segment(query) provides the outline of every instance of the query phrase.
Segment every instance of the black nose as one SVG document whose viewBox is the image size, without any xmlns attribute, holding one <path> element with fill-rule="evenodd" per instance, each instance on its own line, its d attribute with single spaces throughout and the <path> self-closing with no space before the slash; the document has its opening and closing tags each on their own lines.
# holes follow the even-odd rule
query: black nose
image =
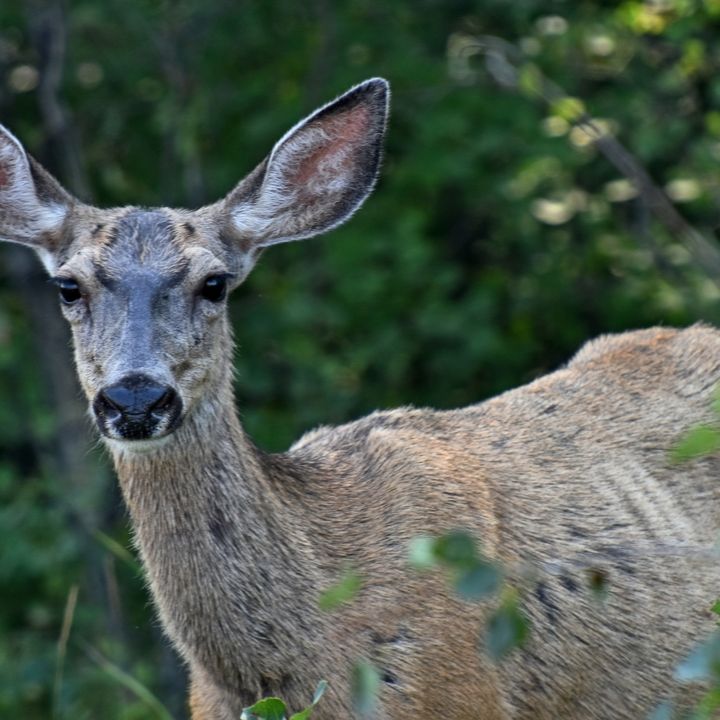
<svg viewBox="0 0 720 720">
<path fill-rule="evenodd" d="M 117 383 L 105 388 L 98 393 L 93 404 L 93 408 L 101 430 L 107 434 L 108 424 L 112 424 L 117 433 L 128 439 L 144 439 L 165 434 L 174 428 L 180 415 L 182 404 L 177 392 L 170 386 L 160 384 L 145 375 L 129 375 Z"/>
</svg>

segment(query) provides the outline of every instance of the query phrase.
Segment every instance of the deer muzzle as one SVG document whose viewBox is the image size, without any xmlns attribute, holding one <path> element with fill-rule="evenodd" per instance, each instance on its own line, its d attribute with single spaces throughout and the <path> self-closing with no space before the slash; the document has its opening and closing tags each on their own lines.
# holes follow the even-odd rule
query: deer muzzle
<svg viewBox="0 0 720 720">
<path fill-rule="evenodd" d="M 169 434 L 180 425 L 182 414 L 182 401 L 176 390 L 171 386 L 162 384 L 145 375 L 131 374 L 99 391 L 92 405 L 96 421 L 101 433 L 107 437 L 124 440 L 145 440 L 159 438 Z"/>
</svg>

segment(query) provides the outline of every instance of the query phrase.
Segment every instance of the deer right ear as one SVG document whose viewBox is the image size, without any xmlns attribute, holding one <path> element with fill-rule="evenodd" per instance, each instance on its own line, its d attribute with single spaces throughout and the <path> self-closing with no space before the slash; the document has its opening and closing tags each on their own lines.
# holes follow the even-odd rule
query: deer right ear
<svg viewBox="0 0 720 720">
<path fill-rule="evenodd" d="M 299 123 L 283 136 L 266 159 L 217 206 L 226 228 L 245 253 L 250 265 L 259 250 L 273 244 L 307 238 L 327 231 L 347 220 L 370 193 L 374 185 L 380 162 L 388 109 L 389 87 L 385 79 L 373 78 L 356 86 L 335 100 L 320 108 Z"/>
<path fill-rule="evenodd" d="M 47 270 L 52 273 L 56 263 L 55 259 L 62 239 L 62 227 L 74 200 L 49 173 L 27 154 L 21 144 L 4 126 L 0 125 L 0 239 L 29 246 L 36 250 Z"/>
</svg>

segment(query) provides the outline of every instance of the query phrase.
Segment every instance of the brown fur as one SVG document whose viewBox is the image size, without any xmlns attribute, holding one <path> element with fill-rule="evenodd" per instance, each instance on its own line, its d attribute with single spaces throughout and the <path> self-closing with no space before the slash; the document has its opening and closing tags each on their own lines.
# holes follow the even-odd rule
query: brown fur
<svg viewBox="0 0 720 720">
<path fill-rule="evenodd" d="M 184 406 L 181 426 L 142 440 L 128 440 L 106 423 L 104 431 L 134 527 L 136 540 L 163 626 L 190 668 L 192 720 L 238 720 L 243 708 L 264 695 L 280 695 L 295 712 L 306 705 L 318 680 L 327 679 L 330 687 L 313 714 L 318 720 L 355 718 L 350 692 L 352 668 L 359 659 L 372 662 L 381 674 L 376 720 L 535 720 L 637 720 L 667 696 L 689 705 L 699 691 L 675 685 L 672 668 L 715 627 L 710 607 L 718 592 L 720 573 L 711 550 L 720 525 L 717 455 L 675 466 L 668 453 L 692 426 L 717 420 L 710 403 L 720 378 L 720 332 L 700 325 L 686 330 L 655 329 L 602 338 L 586 345 L 566 368 L 484 403 L 453 411 L 406 408 L 376 413 L 351 424 L 310 432 L 284 454 L 268 455 L 256 448 L 240 427 L 232 392 L 232 339 L 223 304 L 200 300 L 203 277 L 227 270 L 240 283 L 265 245 L 328 229 L 349 215 L 372 188 L 384 115 L 383 88 L 375 81 L 358 87 L 290 132 L 259 167 L 221 203 L 196 211 L 122 209 L 103 211 L 71 201 L 36 167 L 32 178 L 18 142 L 0 128 L 0 170 L 13 180 L 6 196 L 0 192 L 0 236 L 36 247 L 51 271 L 80 283 L 83 299 L 63 308 L 73 328 L 78 373 L 90 402 L 112 381 L 139 370 L 174 387 Z M 533 624 L 528 644 L 500 664 L 491 663 L 484 650 L 484 624 L 499 600 L 467 604 L 454 594 L 443 571 L 419 573 L 408 566 L 408 544 L 415 538 L 457 528 L 470 530 L 521 591 L 523 609 Z M 351 568 L 363 581 L 357 597 L 329 613 L 318 609 L 319 595 Z M 589 567 L 608 578 L 608 598 L 600 604 L 588 586 Z M 298 172 L 323 190 L 308 204 L 312 188 L 291 185 Z M 305 203 L 295 214 L 286 194 Z M 346 115 L 351 130 L 333 130 Z M 328 167 L 343 181 L 334 185 Z"/>
<path fill-rule="evenodd" d="M 453 411 L 407 409 L 378 413 L 352 424 L 313 432 L 286 454 L 266 457 L 241 433 L 227 385 L 199 428 L 191 423 L 178 430 L 178 441 L 151 455 L 115 456 L 117 468 L 162 620 L 193 669 L 196 717 L 231 718 L 262 694 L 279 693 L 299 710 L 319 678 L 329 679 L 331 690 L 317 709 L 317 718 L 353 717 L 347 693 L 349 670 L 358 657 L 374 661 L 389 680 L 380 690 L 381 718 L 639 718 L 670 692 L 673 667 L 714 625 L 710 607 L 718 591 L 718 570 L 701 552 L 712 547 L 720 522 L 717 457 L 678 466 L 669 463 L 668 452 L 694 423 L 712 421 L 711 392 L 720 379 L 720 333 L 704 326 L 683 331 L 651 330 L 604 338 L 586 346 L 567 368 L 480 405 Z M 407 567 L 407 545 L 414 537 L 458 527 L 472 529 L 490 555 L 501 560 L 524 590 L 524 607 L 533 625 L 529 645 L 496 668 L 482 652 L 483 621 L 495 602 L 473 605 L 455 599 L 443 574 L 422 575 Z M 330 614 L 317 611 L 318 593 L 336 581 L 350 564 L 364 581 L 357 599 Z M 590 591 L 586 569 L 601 568 L 608 578 L 609 596 L 601 605 Z"/>
</svg>

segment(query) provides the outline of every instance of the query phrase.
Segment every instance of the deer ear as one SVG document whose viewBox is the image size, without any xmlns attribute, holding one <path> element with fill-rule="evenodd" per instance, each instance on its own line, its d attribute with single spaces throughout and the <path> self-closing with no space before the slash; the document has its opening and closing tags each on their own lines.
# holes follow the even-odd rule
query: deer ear
<svg viewBox="0 0 720 720">
<path fill-rule="evenodd" d="M 378 172 L 387 117 L 389 94 L 388 82 L 376 77 L 356 86 L 332 102 L 322 107 L 294 127 L 279 140 L 268 157 L 222 201 L 221 208 L 233 235 L 247 251 L 278 243 L 307 238 L 329 230 L 347 220 L 371 192 Z"/>
<path fill-rule="evenodd" d="M 36 250 L 49 272 L 54 270 L 56 254 L 61 242 L 63 225 L 74 200 L 46 170 L 27 154 L 20 143 L 4 126 L 0 125 L 0 240 L 28 245 Z"/>
</svg>

